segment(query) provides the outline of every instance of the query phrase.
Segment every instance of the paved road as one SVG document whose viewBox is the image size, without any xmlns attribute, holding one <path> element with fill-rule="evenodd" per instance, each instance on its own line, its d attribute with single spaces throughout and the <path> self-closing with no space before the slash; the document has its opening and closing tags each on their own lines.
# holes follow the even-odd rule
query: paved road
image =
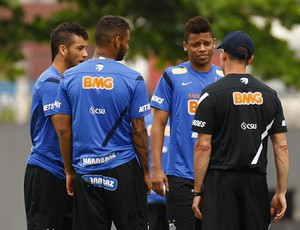
<svg viewBox="0 0 300 230">
<path fill-rule="evenodd" d="M 23 193 L 23 181 L 26 162 L 30 149 L 29 128 L 28 124 L 22 125 L 0 123 L 0 230 L 21 230 L 26 229 Z M 297 189 L 299 194 L 300 188 L 299 172 L 300 158 L 299 150 L 300 148 L 300 129 L 291 130 L 288 134 L 290 147 L 291 159 L 290 169 L 291 169 L 289 184 L 289 188 Z M 283 222 L 272 225 L 271 230 L 283 230 L 281 229 L 290 230 L 299 230 L 300 223 Z M 272 165 L 273 163 L 270 159 L 269 178 L 270 186 L 274 186 L 276 181 L 274 174 L 274 168 Z"/>
</svg>

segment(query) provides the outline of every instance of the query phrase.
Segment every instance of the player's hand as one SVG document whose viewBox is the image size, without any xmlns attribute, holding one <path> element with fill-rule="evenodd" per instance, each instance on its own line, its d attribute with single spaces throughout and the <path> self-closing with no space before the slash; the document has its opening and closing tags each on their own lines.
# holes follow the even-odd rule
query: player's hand
<svg viewBox="0 0 300 230">
<path fill-rule="evenodd" d="M 148 174 L 144 176 L 145 186 L 146 184 L 147 195 L 149 195 L 151 193 L 152 185 L 150 177 L 150 175 Z"/>
<path fill-rule="evenodd" d="M 157 194 L 162 196 L 165 197 L 165 192 L 168 191 L 169 191 L 169 187 L 168 180 L 165 174 L 161 168 L 160 169 L 156 169 L 152 168 L 152 173 L 151 177 L 152 185 L 152 190 L 156 192 Z"/>
<path fill-rule="evenodd" d="M 71 173 L 67 173 L 66 176 L 66 187 L 68 195 L 73 196 L 74 194 L 74 187 L 75 177 L 75 173 L 73 172 Z"/>
<path fill-rule="evenodd" d="M 202 198 L 201 196 L 195 196 L 193 200 L 192 209 L 194 213 L 195 217 L 201 220 L 202 218 L 202 212 L 200 210 L 201 206 L 201 202 Z"/>
<path fill-rule="evenodd" d="M 285 214 L 287 208 L 286 197 L 285 199 L 285 194 L 279 194 L 281 195 L 275 194 L 273 198 L 272 197 L 270 212 L 271 217 L 273 217 L 274 215 L 273 221 L 276 222 L 283 218 Z"/>
</svg>

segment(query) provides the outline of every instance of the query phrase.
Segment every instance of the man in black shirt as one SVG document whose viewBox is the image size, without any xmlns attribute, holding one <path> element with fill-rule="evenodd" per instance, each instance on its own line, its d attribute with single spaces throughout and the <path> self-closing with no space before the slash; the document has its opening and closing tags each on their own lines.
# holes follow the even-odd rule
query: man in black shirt
<svg viewBox="0 0 300 230">
<path fill-rule="evenodd" d="M 196 217 L 202 219 L 202 230 L 241 230 L 267 230 L 271 220 L 270 210 L 275 222 L 279 220 L 284 216 L 287 206 L 285 196 L 286 192 L 289 162 L 288 157 L 288 147 L 286 137 L 287 129 L 280 100 L 275 91 L 258 80 L 251 75 L 246 73 L 246 66 L 252 62 L 254 49 L 253 41 L 248 34 L 240 31 L 228 33 L 218 48 L 221 48 L 220 58 L 221 64 L 225 77 L 217 82 L 208 86 L 203 90 L 199 105 L 193 123 L 192 130 L 198 133 L 198 138 L 194 147 L 194 170 L 195 176 L 193 210 Z M 277 172 L 277 187 L 276 192 L 271 202 L 271 211 L 270 208 L 266 176 L 267 158 L 267 145 L 269 135 L 272 141 Z"/>
</svg>

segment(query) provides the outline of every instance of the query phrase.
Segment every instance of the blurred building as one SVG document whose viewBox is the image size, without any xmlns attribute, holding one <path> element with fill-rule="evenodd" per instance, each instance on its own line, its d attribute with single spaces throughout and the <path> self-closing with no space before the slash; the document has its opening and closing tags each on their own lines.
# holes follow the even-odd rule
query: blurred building
<svg viewBox="0 0 300 230">
<path fill-rule="evenodd" d="M 31 41 L 32 42 L 26 42 L 23 47 L 26 63 L 26 75 L 29 80 L 35 81 L 40 74 L 47 68 L 51 65 L 51 52 L 49 44 L 35 42 Z M 28 23 L 32 22 L 34 18 L 38 16 L 42 18 L 48 18 L 53 13 L 61 10 L 64 8 L 69 7 L 69 4 L 65 3 L 59 3 L 55 0 L 21 0 L 22 7 L 24 11 L 24 20 Z M 50 40 L 50 35 L 51 31 L 49 31 L 49 42 Z"/>
</svg>

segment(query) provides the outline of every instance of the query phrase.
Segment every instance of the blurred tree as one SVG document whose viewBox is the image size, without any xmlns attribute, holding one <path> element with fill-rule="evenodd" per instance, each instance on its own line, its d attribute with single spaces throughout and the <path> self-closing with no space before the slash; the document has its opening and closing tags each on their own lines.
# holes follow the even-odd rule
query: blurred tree
<svg viewBox="0 0 300 230">
<path fill-rule="evenodd" d="M 24 69 L 21 65 L 21 61 L 22 61 L 24 57 L 21 50 L 22 43 L 25 38 L 25 26 L 23 26 L 23 12 L 20 6 L 17 1 L 4 0 L 0 0 L 0 55 L 0 79 L 3 78 L 13 81 L 20 75 L 24 73 Z"/>
<path fill-rule="evenodd" d="M 202 15 L 211 21 L 215 34 L 219 42 L 229 31 L 236 30 L 243 30 L 251 35 L 255 44 L 255 57 L 250 71 L 264 79 L 269 79 L 276 78 L 282 80 L 288 85 L 300 88 L 299 68 L 300 64 L 300 60 L 296 58 L 295 52 L 288 47 L 287 41 L 278 39 L 271 34 L 273 20 L 278 20 L 285 28 L 290 29 L 295 25 L 300 24 L 300 9 L 299 0 L 232 0 L 228 1 L 224 0 L 218 0 L 212 1 L 204 0 L 200 1 L 190 0 L 162 0 L 158 1 L 148 0 L 59 0 L 59 2 L 68 2 L 70 7 L 54 14 L 47 20 L 36 18 L 29 31 L 32 39 L 43 41 L 48 41 L 49 37 L 49 32 L 59 23 L 65 21 L 72 21 L 77 22 L 89 29 L 92 35 L 97 22 L 100 17 L 108 14 L 121 15 L 129 20 L 131 24 L 131 47 L 128 58 L 132 58 L 137 55 L 141 55 L 146 57 L 150 54 L 154 54 L 158 56 L 162 67 L 166 61 L 177 62 L 175 61 L 186 59 L 186 53 L 182 50 L 183 31 L 186 20 L 197 15 Z M 257 24 L 255 19 L 259 17 L 263 19 L 263 23 Z M 93 35 L 90 40 L 93 41 Z"/>
</svg>

